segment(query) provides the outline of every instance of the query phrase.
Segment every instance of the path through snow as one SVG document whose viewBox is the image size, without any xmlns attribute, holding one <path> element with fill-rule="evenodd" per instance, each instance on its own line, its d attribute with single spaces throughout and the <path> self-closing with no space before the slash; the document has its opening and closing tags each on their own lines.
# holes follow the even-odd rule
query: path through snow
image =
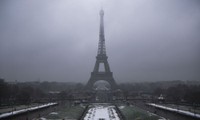
<svg viewBox="0 0 200 120">
<path fill-rule="evenodd" d="M 102 105 L 100 104 L 95 104 L 97 105 L 92 105 L 90 109 L 89 108 L 88 112 L 84 118 L 84 120 L 120 120 L 120 119 L 117 113 L 116 114 L 115 106 L 111 105 L 107 105 L 103 104 Z"/>
</svg>

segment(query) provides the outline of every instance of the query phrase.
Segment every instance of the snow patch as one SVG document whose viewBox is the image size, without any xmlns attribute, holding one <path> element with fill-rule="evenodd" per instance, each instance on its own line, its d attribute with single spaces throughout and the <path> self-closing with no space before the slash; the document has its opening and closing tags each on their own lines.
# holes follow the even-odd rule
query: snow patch
<svg viewBox="0 0 200 120">
<path fill-rule="evenodd" d="M 59 103 L 50 103 L 46 104 L 34 107 L 27 108 L 23 109 L 10 112 L 6 113 L 0 115 L 0 119 L 3 118 L 4 118 L 15 115 L 23 113 L 30 111 L 32 111 L 43 108 L 58 104 Z"/>
<path fill-rule="evenodd" d="M 174 112 L 184 115 L 191 116 L 191 117 L 200 118 L 200 114 L 198 114 L 187 111 L 176 109 L 164 106 L 152 103 L 148 103 L 148 105 L 156 107 L 162 109 Z"/>
<path fill-rule="evenodd" d="M 56 112 L 52 112 L 49 114 L 54 115 L 58 115 L 58 113 Z"/>
<path fill-rule="evenodd" d="M 122 109 L 126 106 L 119 106 L 119 109 Z"/>
</svg>

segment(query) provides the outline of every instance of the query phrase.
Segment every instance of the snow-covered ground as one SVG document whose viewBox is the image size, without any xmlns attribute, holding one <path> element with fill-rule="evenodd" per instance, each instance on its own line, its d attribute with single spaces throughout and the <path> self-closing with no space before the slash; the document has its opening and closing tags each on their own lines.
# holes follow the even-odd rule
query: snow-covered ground
<svg viewBox="0 0 200 120">
<path fill-rule="evenodd" d="M 34 107 L 27 108 L 15 111 L 1 114 L 0 117 L 0 119 L 10 116 L 19 114 L 24 113 L 29 111 L 33 111 L 39 109 L 47 107 L 58 104 L 56 103 L 50 103 L 46 104 Z"/>
<path fill-rule="evenodd" d="M 120 119 L 117 113 L 116 114 L 115 106 L 110 105 L 106 105 L 102 104 L 104 105 L 98 104 L 100 105 L 93 105 L 88 111 L 85 117 L 84 116 L 84 120 L 120 120 Z"/>
<path fill-rule="evenodd" d="M 177 109 L 164 106 L 152 103 L 148 103 L 148 105 L 156 107 L 162 109 L 174 112 L 185 115 L 194 117 L 199 118 L 200 118 L 200 114 L 197 114 L 187 111 Z"/>
</svg>

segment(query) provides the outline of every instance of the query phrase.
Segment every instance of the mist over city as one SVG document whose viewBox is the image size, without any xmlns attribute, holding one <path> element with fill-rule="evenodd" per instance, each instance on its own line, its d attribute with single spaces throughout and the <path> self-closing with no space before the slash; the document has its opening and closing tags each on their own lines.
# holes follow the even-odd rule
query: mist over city
<svg viewBox="0 0 200 120">
<path fill-rule="evenodd" d="M 170 0 L 166 1 L 162 0 L 128 0 L 124 1 L 118 0 L 57 0 L 30 0 L 32 1 L 20 0 L 16 1 L 10 0 L 1 0 L 0 4 L 0 54 L 1 58 L 0 63 L 0 77 L 8 81 L 41 81 L 76 82 L 87 83 L 90 73 L 93 69 L 95 63 L 99 37 L 99 11 L 102 7 L 105 12 L 105 35 L 106 51 L 108 55 L 108 61 L 114 76 L 117 82 L 159 81 L 174 80 L 200 80 L 200 63 L 199 65 L 200 57 L 199 53 L 200 43 L 200 23 L 199 25 L 200 17 L 200 2 L 197 0 Z"/>
<path fill-rule="evenodd" d="M 5 120 L 200 120 L 200 115 L 200 33 L 200 0 L 92 0 L 0 0 L 0 119 Z"/>
</svg>

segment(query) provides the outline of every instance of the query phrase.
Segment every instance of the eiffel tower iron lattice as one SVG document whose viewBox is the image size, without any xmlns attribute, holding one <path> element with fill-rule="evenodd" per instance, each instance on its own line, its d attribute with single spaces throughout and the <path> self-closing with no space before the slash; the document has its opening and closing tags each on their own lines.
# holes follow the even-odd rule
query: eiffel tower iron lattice
<svg viewBox="0 0 200 120">
<path fill-rule="evenodd" d="M 91 72 L 91 76 L 86 86 L 87 89 L 93 89 L 93 87 L 94 83 L 100 80 L 103 80 L 109 83 L 111 88 L 111 90 L 113 90 L 117 88 L 116 82 L 115 81 L 113 77 L 113 73 L 110 70 L 109 64 L 107 60 L 108 58 L 106 54 L 105 40 L 104 31 L 104 21 L 103 19 L 104 15 L 104 11 L 102 10 L 100 10 L 100 25 L 99 36 L 98 51 L 97 53 L 95 66 L 93 72 Z M 104 64 L 103 66 L 105 71 L 101 71 L 99 70 L 100 68 L 100 64 Z"/>
</svg>

